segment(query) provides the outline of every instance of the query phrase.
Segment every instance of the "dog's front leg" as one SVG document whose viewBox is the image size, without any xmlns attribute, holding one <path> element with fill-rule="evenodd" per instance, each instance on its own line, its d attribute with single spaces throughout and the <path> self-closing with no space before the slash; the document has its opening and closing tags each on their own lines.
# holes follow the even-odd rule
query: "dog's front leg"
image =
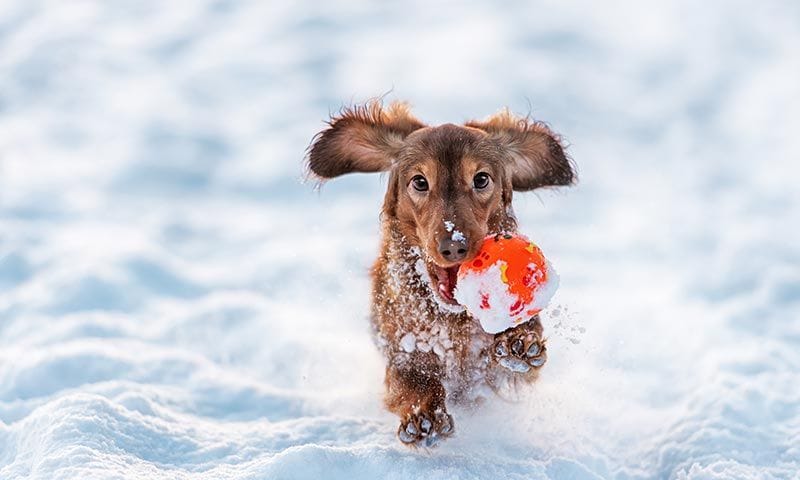
<svg viewBox="0 0 800 480">
<path fill-rule="evenodd" d="M 385 402 L 388 409 L 400 417 L 400 424 L 397 437 L 404 443 L 411 446 L 433 446 L 441 439 L 452 435 L 454 426 L 452 418 L 447 412 L 445 403 L 446 393 L 440 380 L 441 368 L 426 355 L 417 355 L 399 362 L 391 362 L 386 373 L 386 393 Z"/>
<path fill-rule="evenodd" d="M 545 341 L 542 335 L 543 329 L 538 314 L 528 321 L 495 335 L 494 343 L 491 348 L 490 354 L 497 363 L 508 370 L 522 374 L 528 374 L 533 377 L 544 364 L 547 358 Z"/>
</svg>

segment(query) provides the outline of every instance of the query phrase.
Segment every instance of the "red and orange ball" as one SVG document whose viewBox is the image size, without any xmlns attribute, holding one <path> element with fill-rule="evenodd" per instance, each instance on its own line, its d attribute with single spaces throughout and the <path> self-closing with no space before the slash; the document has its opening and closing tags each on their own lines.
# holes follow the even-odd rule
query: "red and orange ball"
<svg viewBox="0 0 800 480">
<path fill-rule="evenodd" d="M 545 307 L 557 288 L 558 278 L 539 247 L 522 235 L 503 234 L 486 238 L 475 258 L 459 267 L 456 297 L 481 324 L 488 333 L 496 333 L 516 325 L 525 321 Z"/>
</svg>

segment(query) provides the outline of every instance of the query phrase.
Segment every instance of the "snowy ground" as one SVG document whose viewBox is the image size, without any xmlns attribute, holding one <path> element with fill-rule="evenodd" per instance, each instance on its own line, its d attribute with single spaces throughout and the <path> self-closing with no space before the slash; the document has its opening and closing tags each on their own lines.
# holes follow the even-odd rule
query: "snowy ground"
<svg viewBox="0 0 800 480">
<path fill-rule="evenodd" d="M 21 0 L 0 2 L 0 479 L 106 478 L 201 479 L 384 478 L 800 478 L 800 53 L 800 7 L 797 2 L 608 2 L 604 3 L 524 2 L 430 4 L 426 2 L 46 2 Z M 405 450 L 395 439 L 396 419 L 381 409 L 382 362 L 368 334 L 368 268 L 377 249 L 377 216 L 384 180 L 376 176 L 342 178 L 318 192 L 298 181 L 304 149 L 330 110 L 390 90 L 389 98 L 408 99 L 419 116 L 432 124 L 486 116 L 504 105 L 548 121 L 568 139 L 582 179 L 578 188 L 516 198 L 522 230 L 538 241 L 561 273 L 561 288 L 543 321 L 550 337 L 550 360 L 541 381 L 518 404 L 499 402 L 475 415 L 456 411 L 457 437 L 431 452 Z"/>
</svg>

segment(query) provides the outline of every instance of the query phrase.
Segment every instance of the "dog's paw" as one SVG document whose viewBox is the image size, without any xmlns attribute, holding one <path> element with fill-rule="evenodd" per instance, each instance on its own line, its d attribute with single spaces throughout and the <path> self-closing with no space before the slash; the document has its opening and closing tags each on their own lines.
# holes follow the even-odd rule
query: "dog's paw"
<svg viewBox="0 0 800 480">
<path fill-rule="evenodd" d="M 435 447 L 439 441 L 452 435 L 454 431 L 453 417 L 441 408 L 431 412 L 418 412 L 408 414 L 404 420 L 402 420 L 398 431 L 398 437 L 400 441 L 407 445 L 417 447 L 423 446 L 428 447 Z"/>
<path fill-rule="evenodd" d="M 540 369 L 546 361 L 547 357 L 545 342 L 542 338 L 540 333 L 524 324 L 518 326 L 495 335 L 495 341 L 492 347 L 492 353 L 496 361 L 502 366 L 509 370 L 519 373 L 525 373 L 533 369 Z"/>
</svg>

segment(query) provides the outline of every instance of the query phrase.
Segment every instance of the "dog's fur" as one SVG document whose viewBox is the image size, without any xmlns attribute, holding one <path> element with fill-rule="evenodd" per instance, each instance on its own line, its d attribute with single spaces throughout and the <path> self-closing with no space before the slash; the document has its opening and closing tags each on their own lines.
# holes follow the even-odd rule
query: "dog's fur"
<svg viewBox="0 0 800 480">
<path fill-rule="evenodd" d="M 487 235 L 515 232 L 517 227 L 512 208 L 512 192 L 571 184 L 576 176 L 559 138 L 544 124 L 502 112 L 481 122 L 471 121 L 462 126 L 447 124 L 430 128 L 411 115 L 406 105 L 397 102 L 384 109 L 378 101 L 342 110 L 312 142 L 307 160 L 310 173 L 323 180 L 354 172 L 390 172 L 382 213 L 382 241 L 380 254 L 373 268 L 372 320 L 377 342 L 387 358 L 385 405 L 400 417 L 399 439 L 409 445 L 432 445 L 453 433 L 454 425 L 445 403 L 470 403 L 496 392 L 535 380 L 547 356 L 539 317 L 495 335 L 488 334 L 451 298 L 457 265 L 472 258 Z M 441 246 L 450 239 L 461 241 L 458 256 Z M 487 186 L 480 189 L 477 174 L 487 174 L 490 178 Z"/>
</svg>

